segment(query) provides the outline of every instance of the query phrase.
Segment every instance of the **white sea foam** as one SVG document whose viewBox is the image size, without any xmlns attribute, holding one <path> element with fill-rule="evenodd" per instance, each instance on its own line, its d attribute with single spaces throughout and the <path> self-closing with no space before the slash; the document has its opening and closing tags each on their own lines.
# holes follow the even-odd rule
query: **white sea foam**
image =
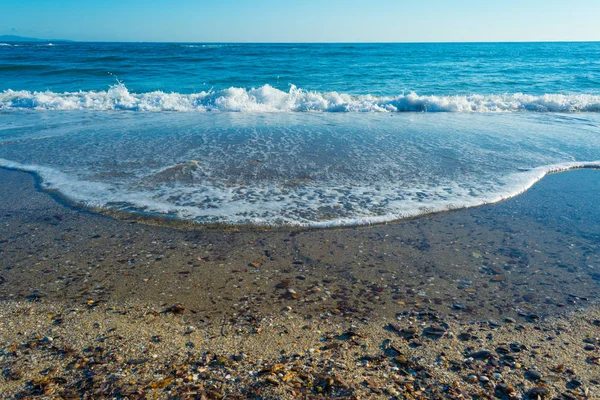
<svg viewBox="0 0 600 400">
<path fill-rule="evenodd" d="M 301 197 L 298 193 L 288 193 L 272 187 L 256 187 L 244 191 L 238 188 L 206 187 L 201 190 L 187 186 L 174 191 L 172 186 L 164 197 L 159 190 L 153 191 L 147 190 L 129 191 L 110 184 L 83 180 L 55 169 L 36 165 L 25 165 L 0 158 L 0 166 L 35 173 L 42 179 L 45 188 L 59 191 L 64 196 L 77 204 L 89 207 L 133 211 L 201 222 L 213 222 L 227 224 L 248 224 L 268 226 L 297 226 L 320 227 L 349 226 L 382 223 L 432 213 L 477 206 L 499 202 L 523 193 L 549 173 L 585 168 L 600 168 L 600 161 L 588 162 L 571 162 L 539 167 L 505 176 L 500 185 L 492 184 L 475 189 L 452 185 L 452 195 L 448 195 L 448 187 L 417 187 L 402 191 L 403 199 L 386 203 L 386 213 L 376 213 L 356 206 L 352 214 L 322 219 L 310 218 L 311 212 L 353 196 L 360 197 L 368 196 L 372 205 L 387 198 L 397 197 L 400 189 L 391 187 L 375 190 L 371 187 L 353 187 L 350 195 L 347 187 L 305 188 Z M 208 198 L 219 199 L 219 207 L 199 207 L 198 198 Z M 171 200 L 176 197 L 189 199 L 189 201 L 176 203 Z M 425 202 L 416 194 L 424 194 L 428 197 Z"/>
<path fill-rule="evenodd" d="M 334 92 L 319 92 L 303 90 L 292 85 L 287 92 L 268 85 L 250 89 L 231 87 L 227 89 L 190 94 L 170 93 L 159 91 L 144 93 L 131 93 L 124 84 L 118 83 L 106 91 L 86 91 L 57 93 L 49 91 L 39 92 L 6 90 L 0 93 L 0 110 L 54 110 L 58 111 L 83 110 L 110 111 L 121 110 L 154 112 L 161 111 L 194 112 L 216 111 L 237 112 L 446 112 L 469 113 L 520 112 L 600 112 L 600 95 L 588 94 L 549 94 L 538 96 L 519 93 L 511 94 L 488 95 L 426 96 L 410 93 L 393 96 L 352 95 Z"/>
</svg>

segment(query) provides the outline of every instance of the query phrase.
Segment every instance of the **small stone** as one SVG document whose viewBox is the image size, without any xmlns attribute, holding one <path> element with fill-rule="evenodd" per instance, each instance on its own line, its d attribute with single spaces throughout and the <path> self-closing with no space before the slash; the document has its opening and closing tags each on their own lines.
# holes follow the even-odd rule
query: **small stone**
<svg viewBox="0 0 600 400">
<path fill-rule="evenodd" d="M 406 335 L 414 335 L 417 333 L 417 329 L 418 328 L 412 326 L 402 329 L 402 333 Z"/>
<path fill-rule="evenodd" d="M 533 381 L 537 381 L 541 380 L 542 376 L 543 375 L 539 372 L 532 369 L 529 370 L 525 372 L 525 378 Z"/>
<path fill-rule="evenodd" d="M 541 316 L 537 314 L 533 313 L 529 314 L 526 317 L 528 321 L 539 321 L 541 318 Z"/>
<path fill-rule="evenodd" d="M 532 302 L 535 298 L 536 297 L 532 294 L 528 294 L 530 293 L 523 295 L 523 299 L 528 302 Z"/>
<path fill-rule="evenodd" d="M 546 397 L 550 392 L 548 388 L 541 386 L 537 387 L 535 387 L 531 389 L 527 392 L 528 397 L 532 398 L 533 399 L 542 398 L 546 398 Z"/>
<path fill-rule="evenodd" d="M 492 355 L 492 353 L 488 350 L 485 349 L 480 351 L 468 354 L 467 356 L 468 358 L 481 359 L 481 360 L 490 358 Z"/>
<path fill-rule="evenodd" d="M 469 375 L 466 380 L 470 383 L 476 383 L 478 381 L 478 377 L 475 375 Z"/>
<path fill-rule="evenodd" d="M 286 290 L 286 292 L 283 297 L 290 300 L 296 300 L 300 298 L 300 295 L 294 289 L 290 288 Z"/>
<path fill-rule="evenodd" d="M 168 313 L 170 312 L 176 315 L 179 315 L 185 313 L 183 312 L 190 311 L 180 303 L 178 303 L 169 307 L 163 312 Z"/>
<path fill-rule="evenodd" d="M 514 318 L 510 317 L 506 317 L 505 319 L 504 317 L 504 322 L 507 323 L 516 323 L 516 320 Z"/>
<path fill-rule="evenodd" d="M 278 289 L 287 289 L 290 287 L 291 281 L 288 279 L 284 279 L 275 286 Z"/>
<path fill-rule="evenodd" d="M 567 386 L 573 388 L 577 388 L 583 386 L 583 382 L 580 381 L 576 379 L 571 379 L 567 384 Z"/>
<path fill-rule="evenodd" d="M 437 337 L 441 337 L 445 335 L 447 330 L 443 327 L 438 325 L 432 325 L 424 330 L 423 333 L 426 335 Z"/>
<path fill-rule="evenodd" d="M 496 391 L 501 393 L 504 394 L 509 394 L 513 392 L 514 392 L 514 388 L 504 383 L 498 383 L 495 388 Z"/>
<path fill-rule="evenodd" d="M 492 375 L 495 380 L 500 380 L 502 379 L 502 375 L 499 373 L 493 373 Z"/>
<path fill-rule="evenodd" d="M 486 376 L 480 376 L 479 379 L 482 383 L 486 383 L 490 381 L 490 379 Z"/>
<path fill-rule="evenodd" d="M 189 335 L 189 334 L 193 333 L 196 329 L 195 327 L 190 325 L 185 328 L 185 333 Z"/>
<path fill-rule="evenodd" d="M 587 344 L 584 348 L 584 350 L 589 351 L 594 351 L 596 350 L 596 346 L 595 346 L 591 344 Z"/>
</svg>

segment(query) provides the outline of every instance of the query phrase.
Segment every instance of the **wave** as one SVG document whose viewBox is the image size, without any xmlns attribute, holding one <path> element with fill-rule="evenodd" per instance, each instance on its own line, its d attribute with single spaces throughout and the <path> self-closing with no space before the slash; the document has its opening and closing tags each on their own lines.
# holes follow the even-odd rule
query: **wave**
<svg viewBox="0 0 600 400">
<path fill-rule="evenodd" d="M 533 168 L 506 176 L 502 186 L 491 186 L 489 191 L 485 191 L 475 195 L 470 191 L 463 192 L 457 191 L 456 196 L 443 198 L 433 198 L 425 203 L 420 196 L 400 202 L 393 202 L 394 206 L 382 214 L 374 214 L 365 209 L 354 210 L 353 215 L 342 215 L 325 218 L 300 218 L 298 213 L 285 215 L 284 210 L 301 207 L 312 207 L 309 203 L 301 205 L 298 196 L 293 196 L 286 200 L 270 201 L 257 201 L 257 197 L 231 198 L 232 190 L 223 191 L 213 190 L 210 196 L 218 194 L 230 197 L 220 207 L 206 208 L 183 204 L 176 204 L 172 201 L 174 193 L 166 197 L 156 197 L 157 192 L 139 191 L 124 191 L 108 183 L 84 180 L 58 170 L 43 166 L 22 164 L 0 158 L 0 167 L 34 173 L 42 180 L 42 186 L 47 190 L 57 191 L 66 199 L 80 206 L 105 211 L 112 210 L 212 224 L 235 225 L 315 227 L 333 227 L 378 224 L 435 213 L 468 208 L 497 203 L 519 195 L 525 192 L 548 174 L 578 169 L 600 169 L 600 161 L 562 163 Z M 160 172 L 169 174 L 186 172 L 197 167 L 197 162 L 191 161 L 181 165 L 166 169 Z M 372 193 L 372 188 L 355 187 L 353 191 L 357 195 L 364 191 Z M 441 188 L 432 187 L 425 190 L 433 193 Z M 414 191 L 422 195 L 423 189 L 418 188 Z M 306 197 L 314 198 L 315 192 Z M 192 194 L 186 190 L 186 195 Z"/>
<path fill-rule="evenodd" d="M 5 90 L 0 93 L 0 110 L 54 110 L 58 111 L 79 110 L 96 110 L 100 111 L 119 110 L 155 112 L 161 111 L 196 112 L 216 111 L 239 112 L 445 112 L 468 113 L 511 112 L 600 112 L 600 95 L 586 94 L 548 94 L 537 96 L 520 93 L 511 94 L 489 95 L 424 96 L 413 93 L 390 96 L 352 95 L 334 92 L 320 92 L 304 90 L 291 85 L 289 91 L 283 91 L 268 85 L 250 89 L 231 87 L 227 89 L 189 94 L 159 92 L 131 93 L 124 84 L 120 83 L 110 87 L 108 91 L 87 91 L 56 93 L 50 91 L 40 92 Z"/>
</svg>

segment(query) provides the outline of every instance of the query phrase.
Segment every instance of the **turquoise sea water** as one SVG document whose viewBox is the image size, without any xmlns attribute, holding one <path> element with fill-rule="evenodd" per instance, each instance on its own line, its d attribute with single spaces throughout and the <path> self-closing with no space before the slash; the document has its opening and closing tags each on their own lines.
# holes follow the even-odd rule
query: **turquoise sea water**
<svg viewBox="0 0 600 400">
<path fill-rule="evenodd" d="M 37 172 L 49 188 L 57 189 L 72 200 L 85 205 L 163 215 L 204 222 L 323 226 L 383 222 L 413 215 L 492 202 L 518 194 L 552 170 L 600 166 L 600 43 L 452 44 L 136 44 L 86 43 L 26 44 L 0 43 L 0 165 Z"/>
</svg>

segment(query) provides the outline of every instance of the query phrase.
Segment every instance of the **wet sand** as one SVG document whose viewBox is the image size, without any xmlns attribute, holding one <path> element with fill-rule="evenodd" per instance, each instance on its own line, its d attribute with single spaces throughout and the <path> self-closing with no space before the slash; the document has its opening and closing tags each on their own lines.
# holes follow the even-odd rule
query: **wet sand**
<svg viewBox="0 0 600 400">
<path fill-rule="evenodd" d="M 600 390 L 598 299 L 600 291 L 600 172 L 583 170 L 547 176 L 526 194 L 499 204 L 426 216 L 390 224 L 356 228 L 291 230 L 209 229 L 150 225 L 134 218 L 120 219 L 75 208 L 37 189 L 33 175 L 0 169 L 0 298 L 1 302 L 0 359 L 3 371 L 0 381 L 8 397 L 26 397 L 36 393 L 76 398 L 87 392 L 91 399 L 107 396 L 181 398 L 186 390 L 191 398 L 288 398 L 312 396 L 335 396 L 421 398 L 454 398 L 478 395 L 514 398 L 547 394 L 548 398 L 594 398 Z"/>
</svg>

